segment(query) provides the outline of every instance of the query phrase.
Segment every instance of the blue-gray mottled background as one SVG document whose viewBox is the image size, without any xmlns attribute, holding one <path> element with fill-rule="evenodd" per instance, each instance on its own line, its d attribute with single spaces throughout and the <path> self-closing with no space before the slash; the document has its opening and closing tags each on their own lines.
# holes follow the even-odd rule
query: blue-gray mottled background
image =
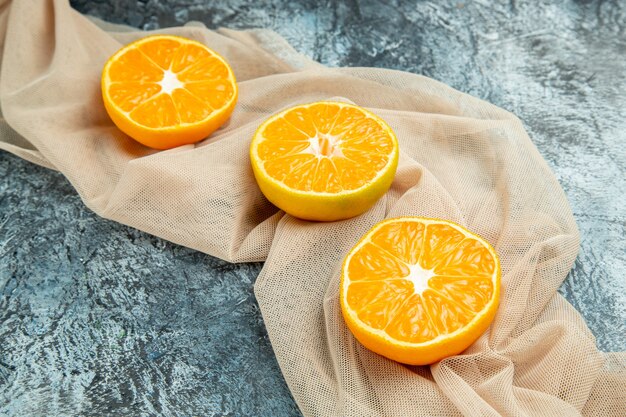
<svg viewBox="0 0 626 417">
<path fill-rule="evenodd" d="M 67 181 L 59 174 L 30 164 L 7 153 L 0 153 L 0 415 L 21 416 L 128 416 L 151 415 L 178 416 L 296 416 L 300 414 L 280 374 L 251 288 L 262 264 L 233 265 L 100 218 L 87 210 Z M 626 3 L 619 1 L 422 1 L 416 2 L 269 0 L 206 1 L 196 0 L 72 0 L 72 6 L 83 13 L 148 30 L 199 20 L 211 28 L 271 28 L 285 37 L 299 51 L 329 66 L 372 66 L 398 69 L 426 75 L 517 113 L 564 188 L 581 231 L 581 251 L 574 268 L 559 291 L 582 313 L 603 351 L 626 350 L 626 98 Z"/>
</svg>

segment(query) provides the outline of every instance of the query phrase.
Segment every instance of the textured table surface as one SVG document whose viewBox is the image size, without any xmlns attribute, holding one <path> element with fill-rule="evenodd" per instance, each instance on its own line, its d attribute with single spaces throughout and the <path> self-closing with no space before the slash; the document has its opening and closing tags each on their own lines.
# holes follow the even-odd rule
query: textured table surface
<svg viewBox="0 0 626 417">
<path fill-rule="evenodd" d="M 0 415 L 20 416 L 47 415 L 137 416 L 141 415 L 292 416 L 300 415 L 278 368 L 251 288 L 262 264 L 233 265 L 100 218 L 87 210 L 63 175 L 30 164 L 6 153 L 0 153 Z M 373 66 L 404 70 L 428 76 L 509 110 L 518 115 L 565 190 L 581 232 L 581 251 L 573 269 L 559 291 L 582 313 L 603 351 L 626 350 L 626 121 L 626 3 L 618 1 L 491 2 L 485 1 L 397 2 L 355 1 L 251 1 L 153 0 L 74 0 L 71 5 L 81 12 L 148 30 L 198 20 L 213 28 L 271 28 L 285 37 L 297 50 L 329 66 Z"/>
</svg>

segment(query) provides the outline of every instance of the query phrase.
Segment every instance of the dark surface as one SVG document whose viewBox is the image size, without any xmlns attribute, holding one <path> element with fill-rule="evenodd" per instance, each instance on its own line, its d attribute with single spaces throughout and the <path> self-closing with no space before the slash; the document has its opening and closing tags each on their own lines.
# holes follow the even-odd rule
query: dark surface
<svg viewBox="0 0 626 417">
<path fill-rule="evenodd" d="M 0 154 L 0 415 L 130 415 L 289 416 L 299 415 L 274 358 L 252 290 L 261 264 L 233 265 L 100 218 L 87 210 L 67 181 L 60 174 L 32 165 L 7 153 Z M 426 75 L 518 114 L 565 190 L 581 232 L 581 253 L 560 291 L 583 315 L 603 351 L 626 350 L 626 156 L 624 137 L 626 129 L 626 3 L 618 1 L 590 2 L 509 2 L 494 6 L 488 1 L 396 3 L 361 2 L 256 1 L 95 1 L 73 0 L 72 5 L 81 12 L 146 29 L 177 25 L 197 19 L 211 28 L 271 28 L 285 37 L 297 50 L 330 66 L 371 66 L 400 69 Z"/>
</svg>

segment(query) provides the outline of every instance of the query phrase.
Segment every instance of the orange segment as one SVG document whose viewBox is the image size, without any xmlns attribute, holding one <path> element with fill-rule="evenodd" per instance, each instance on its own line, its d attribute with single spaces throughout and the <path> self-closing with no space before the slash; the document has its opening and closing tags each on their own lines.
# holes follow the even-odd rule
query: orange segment
<svg viewBox="0 0 626 417">
<path fill-rule="evenodd" d="M 458 354 L 469 346 L 488 328 L 497 311 L 500 283 L 500 267 L 496 252 L 485 240 L 454 223 L 443 220 L 414 217 L 404 217 L 384 221 L 374 226 L 346 256 L 342 269 L 340 288 L 341 308 L 347 325 L 358 340 L 371 350 L 396 361 L 417 365 L 429 364 L 451 355 Z M 438 271 L 450 272 L 455 275 L 438 275 Z"/>
<path fill-rule="evenodd" d="M 213 80 L 220 80 L 227 79 L 229 75 L 229 69 L 218 57 L 209 57 L 197 62 L 182 62 L 178 63 L 181 70 L 178 74 L 179 80 L 183 82 L 191 82 Z M 173 63 L 172 71 L 176 71 L 176 62 Z"/>
<path fill-rule="evenodd" d="M 363 180 L 367 181 L 372 179 L 380 169 L 384 168 L 388 161 L 388 157 L 384 154 L 380 154 L 363 149 L 343 148 L 342 153 L 345 159 L 349 160 L 357 164 L 364 172 L 364 176 Z M 347 185 L 350 190 L 358 187 Z"/>
<path fill-rule="evenodd" d="M 434 272 L 439 275 L 458 276 L 489 276 L 493 275 L 494 261 L 492 254 L 479 241 L 472 239 L 465 239 L 453 250 L 449 252 L 442 261 L 438 265 L 434 267 Z"/>
<path fill-rule="evenodd" d="M 353 281 L 370 280 L 385 280 L 402 278 L 408 276 L 410 271 L 408 266 L 378 246 L 367 241 L 363 246 L 353 257 L 348 267 L 348 271 Z"/>
<path fill-rule="evenodd" d="M 315 122 L 312 116 L 306 107 L 297 107 L 289 111 L 284 114 L 282 123 L 289 123 L 292 127 L 306 135 L 307 139 L 315 137 L 317 133 Z"/>
<path fill-rule="evenodd" d="M 236 103 L 238 91 L 234 74 L 224 59 L 216 53 L 200 43 L 180 37 L 164 35 L 143 38 L 124 47 L 111 57 L 104 67 L 102 77 L 102 91 L 105 107 L 113 122 L 124 132 L 144 145 L 159 149 L 165 149 L 196 142 L 206 137 L 221 126 L 230 116 Z"/>
<path fill-rule="evenodd" d="M 411 295 L 413 288 L 409 282 L 401 280 L 396 280 L 392 281 L 367 281 L 355 283 L 348 291 L 348 299 L 350 304 L 355 310 L 360 318 L 370 326 L 376 329 L 384 329 L 391 319 Z"/>
<path fill-rule="evenodd" d="M 214 54 L 201 44 L 193 43 L 185 43 L 179 47 L 173 55 L 170 66 L 170 70 L 175 73 L 179 74 L 179 78 L 183 80 L 182 74 L 183 74 L 191 68 L 200 63 L 209 59 L 213 59 L 215 65 L 199 65 L 203 68 L 214 66 L 220 70 L 225 70 L 222 78 L 226 78 L 228 72 L 226 66 L 217 58 L 213 58 Z M 209 78 L 200 76 L 191 79 L 193 80 L 203 80 Z"/>
<path fill-rule="evenodd" d="M 443 260 L 445 256 L 457 246 L 465 239 L 465 235 L 455 228 L 446 224 L 434 224 L 428 228 L 424 243 L 424 250 L 420 259 L 420 265 L 425 269 L 429 270 L 434 268 Z"/>
<path fill-rule="evenodd" d="M 174 126 L 179 123 L 179 117 L 175 107 L 171 95 L 161 94 L 143 103 L 131 112 L 129 115 L 132 120 L 139 121 L 145 126 L 152 128 L 156 128 Z"/>
<path fill-rule="evenodd" d="M 296 127 L 289 123 L 285 123 L 283 119 L 277 119 L 266 125 L 263 132 L 264 141 L 260 141 L 260 145 L 266 142 L 278 141 L 276 142 L 289 141 L 307 141 L 307 146 L 309 138 L 305 133 L 297 129 Z M 264 158 L 261 160 L 265 161 L 268 160 Z"/>
<path fill-rule="evenodd" d="M 146 57 L 142 52 L 136 49 L 132 49 L 118 58 L 114 61 L 110 62 L 108 72 L 109 82 L 130 82 L 149 83 L 160 82 L 163 77 L 163 70 Z"/>
<path fill-rule="evenodd" d="M 385 155 L 389 153 L 391 144 L 385 136 L 376 131 L 369 121 L 360 122 L 360 125 L 345 132 L 344 137 L 344 149 L 364 150 L 369 150 L 370 152 Z"/>
<path fill-rule="evenodd" d="M 336 167 L 330 159 L 324 158 L 319 161 L 311 189 L 316 192 L 325 192 L 336 193 L 342 190 L 341 180 Z"/>
<path fill-rule="evenodd" d="M 335 135 L 343 135 L 344 133 L 348 133 L 350 129 L 356 127 L 359 123 L 367 121 L 365 114 L 361 112 L 354 108 L 348 107 L 342 107 L 339 114 L 333 124 L 330 134 Z M 352 136 L 347 136 L 354 138 L 353 134 Z"/>
<path fill-rule="evenodd" d="M 437 337 L 439 333 L 431 321 L 430 317 L 425 308 L 423 298 L 419 295 L 411 294 L 408 301 L 402 307 L 399 311 L 392 310 L 397 313 L 393 315 L 393 319 L 386 325 L 385 332 L 391 337 L 398 340 L 403 340 L 412 343 L 420 343 L 427 342 Z"/>
<path fill-rule="evenodd" d="M 321 133 L 328 134 L 334 125 L 338 116 L 340 111 L 340 107 L 331 105 L 321 104 L 313 104 L 309 109 L 309 113 L 317 131 Z"/>
<path fill-rule="evenodd" d="M 289 141 L 266 141 L 261 144 L 258 151 L 260 156 L 265 159 L 273 160 L 290 155 L 298 155 L 310 145 L 306 142 L 302 141 Z"/>
<path fill-rule="evenodd" d="M 194 82 L 190 82 L 185 85 L 186 90 L 193 94 L 198 98 L 213 108 L 219 108 L 222 103 L 231 99 L 236 93 L 231 83 L 227 80 L 210 80 L 212 81 Z"/>
<path fill-rule="evenodd" d="M 375 121 L 371 119 L 363 118 L 352 115 L 348 123 L 335 123 L 334 128 L 335 130 L 339 128 L 343 131 L 343 137 L 346 142 L 358 143 L 369 142 L 367 143 L 388 144 L 388 141 L 386 141 L 384 135 L 380 136 L 380 131 Z M 343 112 L 338 119 L 341 121 L 346 119 L 349 115 Z"/>
<path fill-rule="evenodd" d="M 261 190 L 270 201 L 290 214 L 304 219 L 328 221 L 348 218 L 362 213 L 372 206 L 388 189 L 395 174 L 399 155 L 397 139 L 388 125 L 374 114 L 357 106 L 335 102 L 319 102 L 294 107 L 274 115 L 259 127 L 253 138 L 250 149 L 250 156 L 254 174 Z M 307 159 L 315 159 L 305 165 L 293 164 L 295 153 Z"/>
<path fill-rule="evenodd" d="M 206 119 L 213 112 L 212 108 L 185 89 L 179 88 L 171 92 L 171 97 L 173 101 L 181 123 L 192 123 L 198 120 Z"/>
<path fill-rule="evenodd" d="M 432 290 L 425 290 L 422 295 L 426 308 L 433 323 L 439 334 L 447 334 L 452 333 L 468 324 L 473 317 L 473 315 L 451 300 Z"/>
<path fill-rule="evenodd" d="M 113 101 L 123 110 L 127 112 L 130 112 L 149 99 L 161 91 L 161 87 L 158 83 L 122 82 L 118 83 L 113 83 L 109 89 L 109 93 Z"/>
<path fill-rule="evenodd" d="M 296 154 L 287 156 L 269 161 L 266 165 L 266 169 L 274 178 L 282 180 L 286 178 L 290 181 L 298 181 L 300 178 L 296 175 L 302 167 L 306 165 L 309 170 L 313 168 L 316 161 L 312 155 L 296 153 Z M 289 174 L 296 173 L 293 175 Z M 292 177 L 294 178 L 287 178 Z"/>
<path fill-rule="evenodd" d="M 429 286 L 444 296 L 471 311 L 478 312 L 489 302 L 493 293 L 494 286 L 490 278 L 486 277 L 482 278 L 478 277 L 449 277 L 435 276 L 429 280 Z"/>
<path fill-rule="evenodd" d="M 311 191 L 314 179 L 314 176 L 319 164 L 318 160 L 314 158 L 308 158 L 307 162 L 296 167 L 287 173 L 283 181 L 289 187 L 305 191 Z M 281 160 L 275 160 L 274 163 Z"/>
<path fill-rule="evenodd" d="M 171 39 L 155 38 L 141 44 L 137 49 L 143 53 L 148 58 L 164 70 L 170 69 L 172 60 L 174 56 L 181 46 L 181 43 L 177 40 Z"/>
<path fill-rule="evenodd" d="M 339 176 L 341 186 L 345 190 L 355 190 L 360 188 L 367 184 L 369 179 L 372 177 L 372 173 L 365 167 L 364 167 L 357 162 L 347 158 L 338 158 L 333 161 Z"/>
<path fill-rule="evenodd" d="M 425 226 L 421 223 L 417 222 L 393 222 L 385 225 L 378 230 L 372 236 L 371 241 L 380 247 L 385 248 L 389 252 L 394 255 L 406 264 L 417 264 L 423 243 Z"/>
</svg>

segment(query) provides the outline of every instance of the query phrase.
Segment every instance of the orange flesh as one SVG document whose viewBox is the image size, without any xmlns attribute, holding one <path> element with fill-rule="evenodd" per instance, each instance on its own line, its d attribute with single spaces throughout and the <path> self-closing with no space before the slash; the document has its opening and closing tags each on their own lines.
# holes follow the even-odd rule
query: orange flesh
<svg viewBox="0 0 626 417">
<path fill-rule="evenodd" d="M 306 107 L 294 108 L 281 117 L 269 123 L 261 133 L 264 139 L 258 146 L 258 156 L 264 163 L 264 168 L 269 176 L 296 190 L 333 193 L 356 189 L 371 182 L 388 163 L 394 146 L 391 134 L 373 118 L 356 108 L 324 103 L 319 103 Z"/>
<path fill-rule="evenodd" d="M 165 128 L 200 122 L 210 117 L 215 112 L 225 106 L 234 96 L 233 80 L 226 65 L 209 51 L 201 46 L 172 39 L 164 39 L 160 38 L 142 43 L 136 48 L 128 50 L 111 63 L 108 73 L 109 77 L 108 92 L 111 101 L 137 123 L 148 128 Z"/>
<path fill-rule="evenodd" d="M 385 224 L 351 257 L 348 267 L 349 286 L 347 292 L 347 304 L 363 323 L 397 340 L 412 343 L 422 343 L 453 332 L 467 325 L 491 300 L 494 289 L 493 277 L 496 261 L 483 243 L 465 235 L 451 226 L 440 224 L 427 224 L 407 221 Z"/>
</svg>

